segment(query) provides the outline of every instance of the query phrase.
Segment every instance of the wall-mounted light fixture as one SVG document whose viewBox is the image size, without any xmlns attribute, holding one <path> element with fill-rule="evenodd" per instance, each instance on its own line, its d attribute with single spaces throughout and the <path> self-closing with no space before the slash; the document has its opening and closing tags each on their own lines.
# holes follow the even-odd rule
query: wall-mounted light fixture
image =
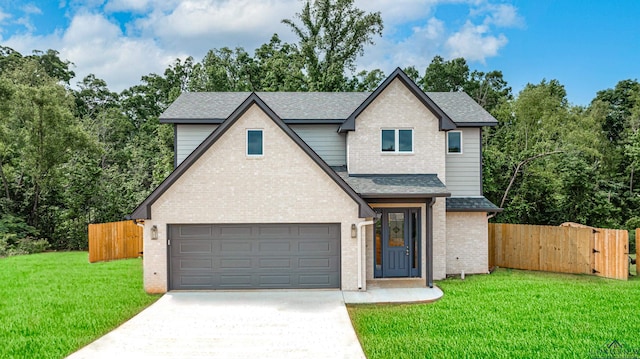
<svg viewBox="0 0 640 359">
<path fill-rule="evenodd" d="M 151 239 L 153 240 L 157 240 L 158 238 L 158 230 L 157 225 L 153 225 L 151 228 Z"/>
<path fill-rule="evenodd" d="M 352 224 L 351 227 L 351 236 L 352 238 L 356 238 L 357 236 L 357 231 L 356 224 Z"/>
</svg>

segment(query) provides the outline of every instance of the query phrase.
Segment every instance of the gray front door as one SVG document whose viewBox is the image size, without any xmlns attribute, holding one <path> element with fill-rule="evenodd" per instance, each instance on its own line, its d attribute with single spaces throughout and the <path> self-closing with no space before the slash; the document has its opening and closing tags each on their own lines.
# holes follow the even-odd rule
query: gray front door
<svg viewBox="0 0 640 359">
<path fill-rule="evenodd" d="M 293 288 L 340 288 L 340 224 L 217 224 L 187 225 L 169 225 L 169 290 L 183 290 Z"/>
<path fill-rule="evenodd" d="M 376 248 L 375 257 L 376 255 L 374 273 L 375 277 L 415 277 L 420 275 L 419 270 L 420 259 L 419 252 L 419 209 L 380 209 L 381 216 L 376 223 L 375 245 Z"/>
</svg>

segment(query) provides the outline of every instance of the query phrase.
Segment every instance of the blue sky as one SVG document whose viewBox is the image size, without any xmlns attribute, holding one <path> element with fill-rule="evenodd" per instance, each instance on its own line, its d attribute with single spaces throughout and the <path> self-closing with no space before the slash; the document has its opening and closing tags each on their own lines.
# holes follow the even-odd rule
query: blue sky
<svg viewBox="0 0 640 359">
<path fill-rule="evenodd" d="M 558 0 L 356 0 L 356 5 L 367 11 L 381 11 L 385 26 L 383 37 L 375 39 L 376 45 L 367 47 L 365 55 L 358 60 L 358 68 L 370 70 L 378 67 L 389 74 L 395 67 L 416 66 L 422 73 L 435 54 L 446 58 L 465 57 L 471 68 L 482 71 L 501 70 L 516 95 L 528 83 L 538 83 L 543 79 L 557 79 L 566 87 L 569 101 L 576 105 L 588 105 L 599 90 L 611 88 L 620 80 L 640 78 L 640 0 Z M 293 35 L 279 20 L 292 17 L 301 7 L 301 0 L 56 0 L 19 1 L 0 0 L 0 43 L 28 55 L 33 50 L 57 49 L 61 57 L 75 63 L 76 82 L 90 73 L 106 80 L 112 90 L 118 91 L 138 83 L 141 76 L 151 73 L 161 73 L 173 60 L 192 55 L 198 62 L 209 49 L 241 46 L 250 51 L 269 40 L 272 33 L 278 33 L 284 41 L 295 42 Z"/>
</svg>

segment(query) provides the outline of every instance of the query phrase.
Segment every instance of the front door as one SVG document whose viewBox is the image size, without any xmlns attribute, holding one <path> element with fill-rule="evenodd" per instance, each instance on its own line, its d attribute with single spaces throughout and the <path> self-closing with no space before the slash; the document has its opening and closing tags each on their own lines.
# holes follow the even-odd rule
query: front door
<svg viewBox="0 0 640 359">
<path fill-rule="evenodd" d="M 420 275 L 419 270 L 420 259 L 419 250 L 419 209 L 378 209 L 381 215 L 376 224 L 375 245 L 375 267 L 374 271 L 375 277 L 416 277 Z"/>
</svg>

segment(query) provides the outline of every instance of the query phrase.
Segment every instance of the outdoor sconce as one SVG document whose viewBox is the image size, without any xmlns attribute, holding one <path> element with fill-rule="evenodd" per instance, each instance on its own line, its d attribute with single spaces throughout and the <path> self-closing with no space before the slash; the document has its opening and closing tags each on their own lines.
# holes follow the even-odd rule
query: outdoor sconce
<svg viewBox="0 0 640 359">
<path fill-rule="evenodd" d="M 357 233 L 356 224 L 352 224 L 351 227 L 351 236 L 352 238 L 356 238 L 357 237 Z"/>
<path fill-rule="evenodd" d="M 153 240 L 157 240 L 158 238 L 158 230 L 157 225 L 153 225 L 151 228 L 151 239 Z"/>
</svg>

